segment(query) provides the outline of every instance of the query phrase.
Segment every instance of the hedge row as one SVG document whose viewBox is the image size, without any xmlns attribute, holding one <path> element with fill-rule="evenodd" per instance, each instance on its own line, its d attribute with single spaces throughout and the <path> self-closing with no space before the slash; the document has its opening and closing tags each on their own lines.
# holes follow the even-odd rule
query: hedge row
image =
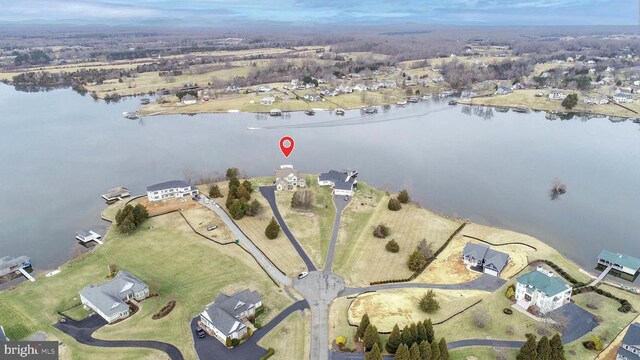
<svg viewBox="0 0 640 360">
<path fill-rule="evenodd" d="M 563 269 L 562 268 L 551 261 L 544 259 L 545 260 L 540 260 L 542 261 L 552 268 L 564 278 L 572 284 L 574 288 L 582 287 L 588 284 L 586 284 L 577 280 Z"/>
<path fill-rule="evenodd" d="M 600 295 L 604 296 L 608 298 L 613 299 L 620 303 L 621 306 L 617 309 L 619 312 L 626 313 L 633 311 L 632 306 L 627 299 L 620 298 L 609 292 L 605 290 L 591 286 L 586 286 L 574 289 L 572 294 L 579 294 L 589 292 L 595 292 Z"/>
<path fill-rule="evenodd" d="M 269 347 L 266 354 L 260 357 L 260 360 L 265 360 L 269 358 L 275 354 L 275 350 L 273 348 Z"/>
</svg>

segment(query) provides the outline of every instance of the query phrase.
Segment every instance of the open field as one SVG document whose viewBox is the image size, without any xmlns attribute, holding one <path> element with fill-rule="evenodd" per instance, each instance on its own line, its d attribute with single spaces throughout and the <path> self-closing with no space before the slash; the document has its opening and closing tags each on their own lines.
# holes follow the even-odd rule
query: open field
<svg viewBox="0 0 640 360">
<path fill-rule="evenodd" d="M 413 272 L 408 269 L 406 262 L 409 256 L 416 248 L 419 242 L 423 239 L 432 244 L 433 251 L 439 248 L 456 229 L 460 226 L 461 222 L 449 219 L 425 209 L 418 207 L 415 203 L 404 204 L 400 211 L 391 211 L 386 208 L 390 197 L 379 191 L 359 184 L 360 189 L 350 205 L 345 209 L 336 251 L 335 271 L 345 278 L 346 282 L 351 285 L 365 285 L 372 281 L 405 278 L 411 276 Z M 383 224 L 390 228 L 391 234 L 385 239 L 375 238 L 372 233 L 375 227 L 379 224 Z M 390 239 L 394 239 L 400 244 L 400 250 L 397 254 L 386 251 L 385 245 Z M 384 266 L 371 267 L 372 264 L 384 264 Z"/>
<path fill-rule="evenodd" d="M 504 348 L 482 347 L 466 347 L 458 349 L 449 350 L 449 360 L 475 360 L 496 359 L 498 355 L 502 355 L 504 359 L 515 359 L 520 349 Z"/>
<path fill-rule="evenodd" d="M 314 192 L 314 206 L 311 211 L 299 211 L 291 208 L 291 200 L 293 196 L 293 192 L 289 191 L 283 192 L 277 192 L 276 197 L 278 208 L 283 218 L 294 235 L 310 258 L 318 268 L 323 268 L 328 251 L 335 214 L 335 207 L 332 200 L 331 189 L 318 186 L 315 174 L 306 176 L 307 188 Z"/>
<path fill-rule="evenodd" d="M 279 236 L 273 240 L 268 239 L 264 233 L 265 229 L 273 216 L 273 213 L 267 201 L 260 193 L 258 189 L 258 185 L 267 185 L 273 182 L 273 178 L 258 178 L 256 179 L 250 179 L 253 185 L 254 190 L 251 196 L 251 200 L 256 199 L 261 203 L 263 211 L 258 216 L 252 217 L 246 216 L 239 220 L 235 221 L 238 226 L 267 257 L 280 269 L 289 276 L 294 276 L 306 269 L 303 262 L 285 235 L 281 232 Z M 223 198 L 211 199 L 224 208 L 226 201 L 226 197 L 228 193 L 228 182 L 225 181 L 217 183 L 224 197 Z M 201 186 L 200 189 L 204 194 L 208 194 L 208 186 Z M 213 212 L 210 212 L 211 216 L 217 218 Z"/>
<path fill-rule="evenodd" d="M 298 311 L 290 315 L 273 329 L 258 342 L 259 345 L 265 348 L 271 347 L 275 350 L 275 354 L 269 359 L 278 360 L 309 359 L 310 350 L 311 317 L 308 309 L 303 316 Z"/>
<path fill-rule="evenodd" d="M 550 100 L 547 96 L 548 91 L 543 90 L 527 89 L 515 90 L 511 94 L 485 97 L 478 97 L 470 99 L 463 99 L 458 102 L 462 104 L 507 107 L 524 106 L 534 110 L 553 111 L 567 111 L 562 106 L 560 100 Z M 639 116 L 621 107 L 614 104 L 598 105 L 588 105 L 583 103 L 584 95 L 574 91 L 578 96 L 578 103 L 571 111 L 623 117 L 637 117 Z M 635 102 L 623 105 L 640 113 L 640 103 Z M 546 95 L 538 98 L 534 95 L 538 92 L 542 92 Z M 573 91 L 565 91 L 565 94 L 569 94 Z"/>
<path fill-rule="evenodd" d="M 76 259 L 61 267 L 62 273 L 49 278 L 39 277 L 35 283 L 25 282 L 13 290 L 0 293 L 0 321 L 11 338 L 20 339 L 36 331 L 43 331 L 52 337 L 64 342 L 68 355 L 63 358 L 102 359 L 106 358 L 121 359 L 158 358 L 157 353 L 149 350 L 129 349 L 105 349 L 80 345 L 51 326 L 60 317 L 55 313 L 64 305 L 79 301 L 77 292 L 88 284 L 104 283 L 108 265 L 113 264 L 132 273 L 147 283 L 153 291 L 158 291 L 160 295 L 143 301 L 139 312 L 124 322 L 101 329 L 96 333 L 96 337 L 106 339 L 147 339 L 169 342 L 180 348 L 186 358 L 195 358 L 189 323 L 190 319 L 195 316 L 222 291 L 229 292 L 247 287 L 258 290 L 263 297 L 263 301 L 270 310 L 268 317 L 272 317 L 292 302 L 269 278 L 250 255 L 232 245 L 224 247 L 205 240 L 194 234 L 179 214 L 171 214 L 147 220 L 139 230 L 128 236 L 121 235 L 113 227 L 109 231 L 107 241 L 93 252 Z M 170 300 L 177 300 L 177 305 L 171 314 L 160 320 L 152 320 L 151 316 Z"/>
<path fill-rule="evenodd" d="M 489 292 L 470 290 L 463 291 L 451 290 L 433 290 L 441 307 L 436 313 L 428 314 L 419 309 L 419 300 L 427 293 L 427 289 L 397 289 L 363 294 L 354 299 L 348 311 L 350 324 L 358 325 L 364 312 L 368 314 L 371 322 L 375 324 L 380 332 L 390 332 L 396 323 L 401 329 L 406 325 L 429 318 L 435 323 L 445 320 L 456 313 L 467 308 L 476 302 L 488 296 Z"/>
</svg>

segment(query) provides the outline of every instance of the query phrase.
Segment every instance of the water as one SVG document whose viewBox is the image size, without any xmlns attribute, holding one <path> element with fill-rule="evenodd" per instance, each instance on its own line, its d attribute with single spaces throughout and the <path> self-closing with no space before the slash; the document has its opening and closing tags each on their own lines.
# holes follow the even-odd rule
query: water
<svg viewBox="0 0 640 360">
<path fill-rule="evenodd" d="M 412 197 L 425 207 L 454 216 L 530 234 L 546 242 L 588 269 L 595 265 L 594 257 L 604 248 L 640 256 L 636 238 L 640 232 L 638 205 L 640 201 L 640 127 L 630 122 L 612 124 L 607 119 L 547 121 L 542 113 L 521 114 L 496 112 L 487 120 L 460 106 L 450 107 L 444 102 L 427 102 L 366 116 L 351 110 L 342 118 L 320 111 L 312 118 L 301 113 L 285 118 L 267 118 L 248 113 L 150 117 L 140 121 L 124 120 L 122 112 L 135 110 L 139 100 L 129 99 L 116 104 L 105 104 L 66 90 L 36 93 L 15 92 L 12 87 L 0 84 L 0 195 L 0 255 L 30 255 L 37 270 L 53 269 L 70 258 L 77 250 L 74 232 L 80 229 L 106 230 L 107 224 L 98 217 L 105 205 L 99 195 L 116 186 L 126 186 L 135 194 L 142 194 L 146 185 L 172 179 L 182 179 L 187 172 L 222 173 L 228 167 L 237 166 L 252 176 L 270 175 L 281 163 L 290 163 L 305 172 L 319 172 L 334 169 L 358 169 L 361 180 L 388 190 L 408 189 Z M 278 148 L 278 139 L 288 134 L 297 140 L 293 154 L 285 161 Z M 548 192 L 557 178 L 567 185 L 567 193 L 552 202 Z"/>
</svg>

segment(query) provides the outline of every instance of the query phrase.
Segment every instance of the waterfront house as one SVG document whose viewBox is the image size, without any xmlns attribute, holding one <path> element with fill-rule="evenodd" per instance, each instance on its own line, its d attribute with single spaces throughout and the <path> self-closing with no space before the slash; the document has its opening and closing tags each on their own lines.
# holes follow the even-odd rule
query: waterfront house
<svg viewBox="0 0 640 360">
<path fill-rule="evenodd" d="M 512 93 L 514 91 L 510 88 L 501 86 L 500 87 L 499 86 L 495 92 L 496 95 L 504 95 Z"/>
<path fill-rule="evenodd" d="M 550 272 L 540 267 L 536 270 L 519 276 L 516 279 L 515 299 L 517 305 L 524 309 L 528 309 L 535 305 L 541 313 L 545 314 L 562 306 L 570 301 L 572 290 L 571 286 Z"/>
<path fill-rule="evenodd" d="M 175 198 L 182 198 L 186 196 L 193 196 L 198 194 L 198 190 L 195 186 L 191 185 L 184 181 L 180 180 L 174 180 L 152 185 L 147 187 L 147 197 L 150 202 L 165 200 Z"/>
<path fill-rule="evenodd" d="M 15 258 L 11 256 L 7 256 L 0 258 L 0 277 L 9 274 L 14 273 L 20 269 L 27 268 L 31 266 L 31 259 L 27 256 L 20 256 Z"/>
<path fill-rule="evenodd" d="M 321 101 L 322 99 L 319 95 L 315 94 L 305 94 L 303 97 L 304 99 L 308 101 L 313 102 Z"/>
<path fill-rule="evenodd" d="M 616 354 L 616 360 L 640 360 L 640 323 L 632 323 L 629 327 L 625 335 L 622 340 L 622 343 Z"/>
<path fill-rule="evenodd" d="M 471 266 L 474 270 L 486 273 L 487 274 L 495 276 L 499 276 L 500 272 L 505 268 L 509 261 L 509 256 L 505 253 L 491 249 L 489 245 L 481 243 L 473 243 L 469 242 L 464 246 L 462 254 L 463 262 L 467 265 Z"/>
<path fill-rule="evenodd" d="M 277 191 L 294 190 L 298 188 L 298 187 L 303 188 L 306 186 L 306 181 L 302 178 L 300 176 L 299 172 L 290 165 L 281 165 L 280 169 L 275 169 L 275 182 Z"/>
<path fill-rule="evenodd" d="M 146 284 L 128 272 L 120 271 L 112 280 L 100 285 L 88 285 L 80 291 L 80 299 L 85 308 L 90 309 L 94 311 L 109 323 L 128 317 L 130 314 L 130 310 L 128 302 L 135 300 L 139 301 L 144 299 L 149 296 L 149 289 Z"/>
<path fill-rule="evenodd" d="M 242 339 L 247 333 L 247 327 L 243 322 L 244 320 L 255 318 L 256 310 L 262 306 L 261 296 L 255 291 L 247 289 L 229 296 L 222 293 L 211 303 L 206 306 L 204 310 L 200 315 L 200 326 L 225 345 L 227 338 L 234 339 Z"/>
<path fill-rule="evenodd" d="M 599 267 L 607 267 L 611 265 L 613 270 L 621 273 L 626 274 L 635 279 L 638 275 L 640 271 L 640 259 L 624 254 L 609 252 L 611 251 L 603 250 L 598 256 L 598 263 Z M 610 272 L 615 276 L 615 272 Z"/>
<path fill-rule="evenodd" d="M 275 98 L 273 96 L 269 96 L 261 99 L 260 104 L 263 105 L 271 105 L 275 102 Z"/>
<path fill-rule="evenodd" d="M 552 100 L 562 100 L 567 97 L 566 96 L 562 91 L 555 89 L 550 91 L 548 97 Z"/>
<path fill-rule="evenodd" d="M 183 104 L 187 105 L 196 104 L 197 100 L 195 99 L 197 98 L 190 94 L 187 94 L 183 96 L 181 100 Z"/>
<path fill-rule="evenodd" d="M 6 335 L 6 334 L 2 325 L 0 325 L 0 342 L 5 341 L 10 341 L 10 340 Z"/>
<path fill-rule="evenodd" d="M 367 89 L 366 85 L 361 83 L 358 84 L 353 87 L 354 92 L 355 91 L 366 91 Z"/>
<path fill-rule="evenodd" d="M 352 196 L 357 185 L 357 180 L 355 179 L 358 173 L 356 171 L 342 172 L 331 170 L 325 173 L 321 173 L 318 177 L 318 186 L 331 186 L 333 189 L 332 194 L 340 196 Z"/>
<path fill-rule="evenodd" d="M 269 85 L 262 85 L 258 88 L 258 92 L 269 92 L 273 90 L 273 88 Z"/>
<path fill-rule="evenodd" d="M 613 97 L 613 101 L 619 104 L 624 103 L 629 103 L 633 102 L 633 98 L 632 94 L 623 92 L 621 92 L 619 93 L 614 95 Z"/>
</svg>

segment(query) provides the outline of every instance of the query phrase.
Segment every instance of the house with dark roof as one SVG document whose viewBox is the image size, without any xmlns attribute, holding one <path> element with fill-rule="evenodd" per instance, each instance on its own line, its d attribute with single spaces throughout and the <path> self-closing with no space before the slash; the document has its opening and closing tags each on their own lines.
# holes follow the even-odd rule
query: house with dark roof
<svg viewBox="0 0 640 360">
<path fill-rule="evenodd" d="M 152 185 L 146 188 L 148 200 L 152 202 L 171 199 L 174 198 L 182 198 L 188 196 L 194 196 L 198 194 L 198 191 L 196 187 L 182 180 L 174 180 Z"/>
<path fill-rule="evenodd" d="M 85 308 L 93 310 L 108 322 L 111 323 L 117 320 L 128 317 L 130 313 L 128 302 L 135 300 L 139 301 L 144 299 L 149 296 L 149 288 L 145 283 L 128 272 L 120 271 L 111 281 L 98 285 L 88 285 L 80 291 L 80 299 Z"/>
<path fill-rule="evenodd" d="M 558 308 L 569 302 L 572 294 L 572 287 L 549 271 L 545 270 L 539 266 L 536 270 L 519 276 L 516 279 L 515 299 L 517 305 L 526 310 L 535 305 L 541 312 L 545 314 Z"/>
<path fill-rule="evenodd" d="M 318 177 L 318 186 L 331 186 L 333 189 L 332 194 L 340 196 L 353 196 L 354 190 L 357 186 L 357 182 L 356 178 L 358 174 L 357 171 L 340 172 L 335 170 L 331 170 L 325 173 L 321 173 Z"/>
<path fill-rule="evenodd" d="M 495 276 L 499 276 L 500 272 L 505 268 L 509 261 L 509 256 L 505 253 L 491 249 L 488 244 L 468 242 L 465 246 L 462 253 L 463 262 L 467 265 L 471 266 L 474 270 L 480 271 Z"/>
<path fill-rule="evenodd" d="M 6 335 L 3 327 L 0 324 L 0 342 L 5 341 L 10 341 L 9 339 Z"/>
<path fill-rule="evenodd" d="M 242 339 L 247 333 L 247 327 L 244 323 L 245 320 L 253 318 L 255 315 L 256 309 L 262 306 L 261 298 L 258 292 L 246 289 L 232 295 L 228 295 L 221 293 L 212 303 L 208 304 L 200 315 L 200 325 L 211 335 L 226 345 L 227 338 L 234 339 Z"/>
<path fill-rule="evenodd" d="M 615 253 L 605 250 L 598 255 L 598 268 L 605 268 L 612 265 L 611 275 L 619 276 L 631 281 L 635 280 L 640 272 L 640 259 L 625 254 Z"/>
<path fill-rule="evenodd" d="M 640 360 L 640 323 L 632 323 L 629 327 L 625 335 L 622 340 L 622 343 L 620 347 L 617 352 L 616 360 Z"/>
<path fill-rule="evenodd" d="M 495 92 L 496 95 L 504 95 L 512 93 L 513 91 L 512 89 L 508 87 L 500 86 L 500 88 L 499 86 Z"/>
</svg>

